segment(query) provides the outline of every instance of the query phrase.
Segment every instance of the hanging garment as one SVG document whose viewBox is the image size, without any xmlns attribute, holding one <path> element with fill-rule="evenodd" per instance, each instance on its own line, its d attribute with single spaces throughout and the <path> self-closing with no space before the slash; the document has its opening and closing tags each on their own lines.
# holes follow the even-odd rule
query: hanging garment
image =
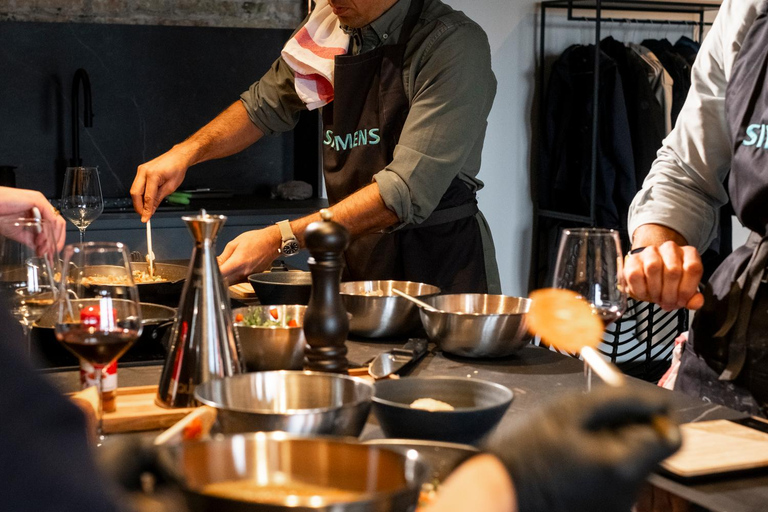
<svg viewBox="0 0 768 512">
<path fill-rule="evenodd" d="M 601 49 L 616 62 L 617 67 L 622 84 L 627 118 L 631 135 L 635 174 L 635 183 L 639 186 L 644 180 L 656 158 L 656 154 L 665 135 L 664 112 L 661 106 L 655 98 L 655 94 L 647 78 L 649 66 L 638 54 L 613 38 L 609 37 L 601 41 Z"/>
<path fill-rule="evenodd" d="M 671 118 L 673 94 L 673 89 L 674 85 L 671 77 L 654 53 L 645 47 L 630 42 L 629 47 L 643 59 L 649 66 L 651 70 L 648 76 L 648 79 L 664 112 L 665 136 L 671 132 L 672 124 Z"/>
<path fill-rule="evenodd" d="M 732 203 L 739 220 L 753 232 L 745 245 L 737 249 L 723 262 L 707 284 L 704 307 L 695 315 L 690 334 L 690 344 L 684 351 L 675 388 L 751 414 L 766 415 L 768 402 L 768 290 L 764 281 L 768 262 L 768 163 L 768 90 L 765 78 L 768 71 L 768 16 L 764 11 L 756 19 L 745 39 L 734 65 L 726 94 L 726 115 L 732 139 L 733 156 L 728 186 Z"/>
<path fill-rule="evenodd" d="M 590 212 L 592 141 L 594 54 L 594 46 L 575 46 L 568 48 L 554 64 L 547 92 L 545 119 L 546 136 L 541 146 L 542 175 L 540 179 L 539 197 L 541 208 L 588 216 Z M 626 230 L 626 211 L 636 191 L 634 162 L 631 137 L 621 81 L 616 63 L 601 51 L 599 84 L 600 90 L 596 192 L 596 225 L 604 227 Z"/>
<path fill-rule="evenodd" d="M 683 36 L 674 44 L 674 51 L 685 60 L 689 67 L 689 72 L 701 48 L 700 44 L 685 36 Z"/>
<path fill-rule="evenodd" d="M 671 120 L 672 126 L 674 126 L 681 111 L 691 85 L 691 71 L 690 66 L 685 59 L 678 55 L 675 51 L 673 46 L 667 39 L 657 40 L 652 40 L 644 40 L 641 44 L 653 52 L 670 75 L 673 81 L 673 91 L 671 113 Z"/>
<path fill-rule="evenodd" d="M 385 45 L 358 55 L 337 56 L 335 62 L 335 100 L 323 109 L 324 133 L 343 134 L 362 142 L 358 144 L 325 144 L 323 148 L 324 174 L 329 201 L 333 204 L 372 182 L 373 176 L 391 161 L 409 110 L 409 102 L 403 84 L 403 65 L 405 46 L 422 10 L 423 0 L 412 0 L 397 44 Z M 389 233 L 367 235 L 356 238 L 345 253 L 345 278 L 353 280 L 408 280 L 436 285 L 444 292 L 487 292 L 487 283 L 480 227 L 475 217 L 478 210 L 475 194 L 458 178 L 454 178 L 432 215 L 419 225 Z"/>
</svg>

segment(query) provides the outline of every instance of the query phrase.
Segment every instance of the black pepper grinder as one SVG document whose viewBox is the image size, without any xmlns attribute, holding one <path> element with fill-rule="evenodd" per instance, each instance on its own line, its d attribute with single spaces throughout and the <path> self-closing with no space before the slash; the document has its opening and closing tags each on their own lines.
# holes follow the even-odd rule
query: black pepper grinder
<svg viewBox="0 0 768 512">
<path fill-rule="evenodd" d="M 307 345 L 305 352 L 307 369 L 314 371 L 346 373 L 348 368 L 346 340 L 349 329 L 349 320 L 340 295 L 340 284 L 341 274 L 344 266 L 343 253 L 348 247 L 350 239 L 348 231 L 342 226 L 332 220 L 333 214 L 330 210 L 324 209 L 319 212 L 323 220 L 311 223 L 305 230 L 305 244 L 311 255 L 308 261 L 312 278 L 312 290 L 304 319 L 304 329 Z"/>
</svg>

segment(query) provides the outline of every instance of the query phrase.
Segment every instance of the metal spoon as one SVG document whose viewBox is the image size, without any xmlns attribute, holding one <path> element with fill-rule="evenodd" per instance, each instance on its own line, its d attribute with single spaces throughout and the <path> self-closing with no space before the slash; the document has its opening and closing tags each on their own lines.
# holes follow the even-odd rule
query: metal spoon
<svg viewBox="0 0 768 512">
<path fill-rule="evenodd" d="M 397 289 L 392 288 L 392 292 L 396 294 L 431 312 L 441 312 L 441 311 L 426 303 L 408 294 Z"/>
</svg>

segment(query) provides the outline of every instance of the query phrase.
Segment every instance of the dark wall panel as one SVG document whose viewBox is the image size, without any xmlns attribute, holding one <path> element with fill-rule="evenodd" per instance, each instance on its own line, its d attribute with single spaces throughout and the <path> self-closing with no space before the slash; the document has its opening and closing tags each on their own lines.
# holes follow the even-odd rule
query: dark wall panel
<svg viewBox="0 0 768 512">
<path fill-rule="evenodd" d="M 203 125 L 238 98 L 239 94 L 267 70 L 290 35 L 288 30 L 51 23 L 0 22 L 0 165 L 17 165 L 17 185 L 41 190 L 47 197 L 59 197 L 64 166 L 71 156 L 71 86 L 75 69 L 84 67 L 90 75 L 93 99 L 94 127 L 80 130 L 80 153 L 85 165 L 98 165 L 105 197 L 126 197 L 138 165 L 162 153 Z M 293 137 L 289 134 L 266 138 L 239 155 L 197 166 L 188 173 L 183 187 L 212 187 L 246 193 L 263 193 L 271 186 L 293 177 Z"/>
</svg>

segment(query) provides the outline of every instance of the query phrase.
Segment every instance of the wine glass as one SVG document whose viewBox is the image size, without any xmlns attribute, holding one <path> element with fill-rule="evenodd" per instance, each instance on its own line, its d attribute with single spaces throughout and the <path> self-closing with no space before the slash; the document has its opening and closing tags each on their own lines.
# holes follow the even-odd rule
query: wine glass
<svg viewBox="0 0 768 512">
<path fill-rule="evenodd" d="M 618 231 L 598 228 L 583 228 L 579 229 L 566 229 L 562 231 L 555 269 L 553 287 L 573 290 L 589 303 L 594 314 L 598 316 L 606 328 L 619 319 L 626 309 L 627 301 L 623 275 L 623 262 L 620 238 Z M 591 368 L 585 363 L 588 389 L 591 389 Z"/>
<path fill-rule="evenodd" d="M 56 277 L 58 258 L 55 239 L 50 225 L 45 221 L 38 218 L 25 218 L 5 217 L 0 219 L 0 284 L 2 291 L 9 303 L 13 317 L 21 323 L 27 351 L 31 351 L 31 327 L 54 302 L 57 294 Z"/>
<path fill-rule="evenodd" d="M 73 354 L 95 367 L 99 395 L 98 408 L 98 436 L 103 440 L 102 370 L 121 357 L 141 334 L 142 326 L 138 288 L 134 283 L 127 250 L 123 243 L 107 242 L 92 242 L 83 244 L 73 244 L 65 247 L 63 255 L 63 268 L 68 270 L 61 282 L 55 329 L 57 339 Z"/>
<path fill-rule="evenodd" d="M 80 243 L 84 243 L 84 235 L 86 228 L 103 212 L 103 199 L 97 167 L 67 167 L 65 176 L 60 208 L 63 216 L 70 221 L 80 230 Z"/>
</svg>

